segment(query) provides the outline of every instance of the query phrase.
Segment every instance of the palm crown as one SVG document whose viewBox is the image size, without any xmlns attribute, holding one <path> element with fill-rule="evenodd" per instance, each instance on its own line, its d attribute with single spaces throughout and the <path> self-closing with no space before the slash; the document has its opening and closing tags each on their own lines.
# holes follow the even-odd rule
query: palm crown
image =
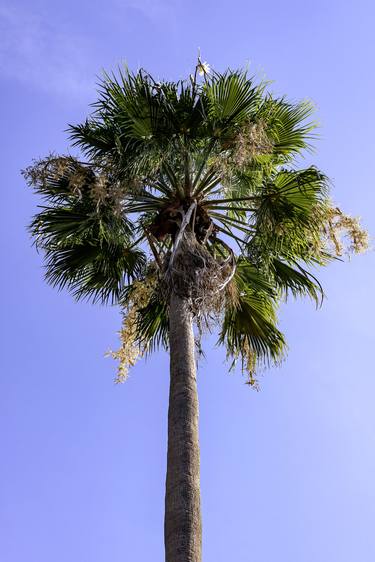
<svg viewBox="0 0 375 562">
<path fill-rule="evenodd" d="M 308 270 L 311 266 L 324 265 L 342 250 L 338 230 L 347 229 L 354 250 L 362 250 L 367 240 L 357 221 L 346 216 L 328 201 L 328 179 L 316 167 L 296 168 L 296 157 L 310 147 L 314 126 L 310 120 L 313 107 L 307 102 L 294 104 L 267 93 L 265 84 L 258 84 L 242 70 L 208 74 L 206 65 L 199 61 L 194 74 L 187 81 L 157 82 L 143 70 L 134 74 L 127 70 L 103 78 L 93 113 L 83 124 L 69 127 L 73 144 L 81 149 L 82 157 L 52 155 L 27 169 L 25 175 L 46 201 L 30 226 L 36 242 L 45 252 L 47 280 L 54 285 L 70 289 L 76 297 L 120 304 L 124 311 L 121 350 L 112 354 L 120 360 L 119 379 L 123 378 L 138 354 L 168 343 L 168 298 L 171 288 L 188 298 L 199 328 L 214 321 L 219 323 L 219 340 L 233 359 L 240 358 L 253 385 L 256 363 L 281 360 L 285 347 L 284 335 L 277 329 L 276 311 L 281 298 L 306 294 L 319 303 L 322 293 L 319 282 Z"/>
</svg>

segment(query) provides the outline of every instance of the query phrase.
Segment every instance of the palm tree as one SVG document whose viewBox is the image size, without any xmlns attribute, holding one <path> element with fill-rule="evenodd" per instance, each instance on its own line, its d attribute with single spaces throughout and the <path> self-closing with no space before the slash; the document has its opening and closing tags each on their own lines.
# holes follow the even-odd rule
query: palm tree
<svg viewBox="0 0 375 562">
<path fill-rule="evenodd" d="M 285 352 L 285 338 L 277 327 L 276 311 L 280 300 L 290 296 L 310 296 L 318 305 L 322 296 L 321 286 L 308 268 L 324 265 L 342 252 L 340 230 L 345 229 L 356 252 L 365 246 L 365 235 L 355 220 L 342 213 L 328 200 L 328 181 L 324 174 L 312 166 L 302 168 L 296 159 L 310 147 L 315 123 L 309 121 L 313 108 L 308 102 L 294 104 L 267 93 L 265 84 L 257 83 L 243 71 L 209 72 L 209 67 L 199 59 L 194 73 L 185 82 L 157 82 L 146 72 L 119 71 L 118 75 L 104 75 L 92 115 L 82 124 L 70 126 L 71 141 L 80 149 L 81 157 L 51 155 L 32 164 L 23 174 L 45 201 L 30 227 L 37 246 L 45 251 L 46 280 L 54 286 L 71 290 L 75 297 L 120 305 L 123 311 L 122 346 L 111 354 L 120 361 L 117 381 L 124 380 L 136 358 L 162 345 L 170 352 L 170 391 L 168 421 L 168 452 L 165 509 L 165 545 L 167 562 L 201 562 L 201 530 L 198 429 L 198 403 L 196 383 L 196 349 L 200 350 L 200 334 L 217 324 L 220 340 L 233 364 L 239 359 L 249 384 L 256 387 L 255 371 L 259 364 L 279 363 Z"/>
</svg>

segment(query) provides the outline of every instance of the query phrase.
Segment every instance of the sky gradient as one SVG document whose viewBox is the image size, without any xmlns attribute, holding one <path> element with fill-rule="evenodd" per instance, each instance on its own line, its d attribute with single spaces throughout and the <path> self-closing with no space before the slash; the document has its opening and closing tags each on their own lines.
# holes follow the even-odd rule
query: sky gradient
<svg viewBox="0 0 375 562">
<path fill-rule="evenodd" d="M 126 385 L 113 385 L 116 363 L 103 355 L 109 347 L 115 348 L 121 320 L 118 309 L 73 302 L 71 296 L 54 290 L 43 282 L 42 259 L 32 247 L 26 228 L 38 200 L 24 184 L 19 170 L 51 151 L 67 152 L 66 125 L 84 120 L 95 97 L 96 76 L 124 61 L 134 70 L 142 66 L 161 78 L 176 79 L 187 76 L 194 67 L 197 51 L 218 70 L 249 64 L 250 71 L 274 81 L 270 89 L 293 100 L 311 98 L 316 104 L 322 134 L 311 160 L 332 179 L 332 197 L 348 213 L 361 216 L 372 237 L 375 233 L 374 150 L 374 9 L 370 1 L 290 1 L 280 2 L 149 0 L 94 2 L 1 1 L 0 8 L 0 43 L 3 207 L 1 224 L 1 368 L 0 559 L 5 562 L 162 562 L 168 383 L 168 357 L 162 352 L 136 365 Z M 374 251 L 333 265 L 319 272 L 327 297 L 319 312 L 311 302 L 289 302 L 281 308 L 281 326 L 289 340 L 289 355 L 282 367 L 263 373 L 260 393 L 250 390 L 239 372 L 228 374 L 224 351 L 214 348 L 215 336 L 205 338 L 206 358 L 199 363 L 199 376 L 204 562 L 373 562 L 375 558 L 375 474 Z"/>
</svg>

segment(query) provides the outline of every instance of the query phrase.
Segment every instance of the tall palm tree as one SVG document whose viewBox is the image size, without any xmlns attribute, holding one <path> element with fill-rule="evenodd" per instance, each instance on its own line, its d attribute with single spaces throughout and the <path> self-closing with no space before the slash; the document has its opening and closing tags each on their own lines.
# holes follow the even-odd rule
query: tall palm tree
<svg viewBox="0 0 375 562">
<path fill-rule="evenodd" d="M 165 545 L 167 562 L 201 562 L 201 533 L 196 356 L 202 331 L 218 324 L 219 343 L 224 345 L 234 364 L 239 359 L 249 384 L 256 386 L 256 366 L 280 361 L 285 351 L 285 338 L 277 327 L 276 311 L 280 300 L 290 295 L 310 296 L 318 305 L 322 296 L 321 286 L 308 268 L 326 264 L 343 250 L 338 232 L 345 228 L 355 251 L 365 246 L 365 235 L 355 221 L 329 203 L 327 177 L 315 167 L 301 167 L 298 158 L 313 140 L 312 106 L 307 102 L 294 104 L 267 93 L 265 84 L 258 84 L 243 71 L 210 72 L 207 64 L 199 60 L 194 73 L 184 82 L 157 82 L 143 69 L 134 74 L 127 70 L 103 78 L 93 112 L 84 123 L 70 127 L 71 140 L 80 150 L 80 157 L 51 155 L 29 167 L 23 174 L 46 202 L 30 225 L 36 244 L 45 251 L 46 280 L 57 287 L 70 289 L 76 297 L 120 305 L 123 311 L 122 346 L 112 355 L 120 361 L 117 381 L 125 379 L 129 368 L 139 356 L 163 345 L 170 352 L 170 391 L 168 421 L 168 452 L 165 509 Z"/>
</svg>

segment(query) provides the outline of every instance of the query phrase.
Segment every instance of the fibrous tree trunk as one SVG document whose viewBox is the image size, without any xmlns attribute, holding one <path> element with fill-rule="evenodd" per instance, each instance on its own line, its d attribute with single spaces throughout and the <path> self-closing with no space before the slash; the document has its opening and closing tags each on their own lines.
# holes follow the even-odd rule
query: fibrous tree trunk
<svg viewBox="0 0 375 562">
<path fill-rule="evenodd" d="M 180 297 L 172 292 L 170 303 L 170 390 L 168 421 L 168 448 L 165 511 L 165 542 L 166 562 L 201 562 L 201 541 L 202 534 L 200 500 L 200 469 L 198 427 L 198 404 L 192 316 L 186 299 Z"/>
</svg>

